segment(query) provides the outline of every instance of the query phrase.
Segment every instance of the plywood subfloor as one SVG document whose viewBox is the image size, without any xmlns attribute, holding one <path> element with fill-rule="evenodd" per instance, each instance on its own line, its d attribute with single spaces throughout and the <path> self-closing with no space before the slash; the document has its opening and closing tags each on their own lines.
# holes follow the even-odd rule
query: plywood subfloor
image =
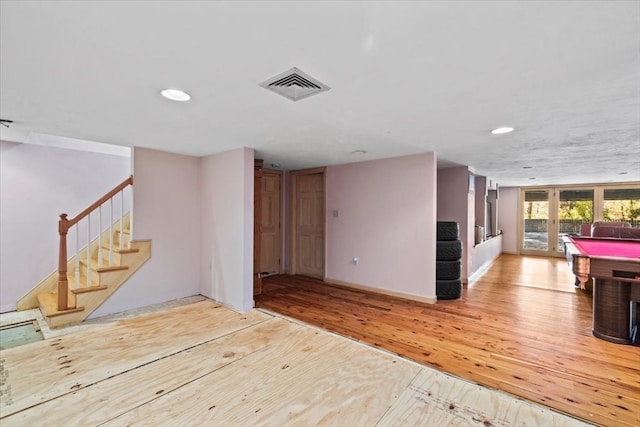
<svg viewBox="0 0 640 427">
<path fill-rule="evenodd" d="M 255 310 L 241 315 L 210 301 L 202 301 L 167 310 L 104 324 L 40 342 L 2 351 L 0 355 L 1 369 L 0 423 L 3 427 L 31 425 L 51 426 L 144 425 L 208 425 L 242 426 L 251 425 L 332 425 L 339 426 L 484 424 L 497 426 L 518 425 L 581 425 L 580 421 L 449 376 L 418 364 L 290 319 Z"/>
</svg>

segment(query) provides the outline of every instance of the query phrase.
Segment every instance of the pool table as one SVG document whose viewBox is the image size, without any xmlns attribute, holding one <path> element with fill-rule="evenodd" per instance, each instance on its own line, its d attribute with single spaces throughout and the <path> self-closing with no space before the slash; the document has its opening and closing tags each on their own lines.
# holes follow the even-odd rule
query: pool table
<svg viewBox="0 0 640 427">
<path fill-rule="evenodd" d="M 632 344 L 638 342 L 638 305 L 640 305 L 640 239 L 597 238 L 566 235 L 563 239 L 566 257 L 582 289 L 589 277 L 593 278 L 593 336 L 615 343 Z"/>
</svg>

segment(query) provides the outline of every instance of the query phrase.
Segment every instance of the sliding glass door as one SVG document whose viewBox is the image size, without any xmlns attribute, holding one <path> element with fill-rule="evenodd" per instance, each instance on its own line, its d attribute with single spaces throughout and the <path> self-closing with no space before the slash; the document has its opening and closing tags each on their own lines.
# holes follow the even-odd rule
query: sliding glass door
<svg viewBox="0 0 640 427">
<path fill-rule="evenodd" d="M 561 256 L 564 255 L 564 247 L 562 237 L 567 234 L 581 234 L 581 225 L 593 223 L 594 214 L 594 189 L 556 189 L 554 192 L 557 198 L 556 202 L 557 210 L 556 244 L 553 250 L 553 255 Z"/>
<path fill-rule="evenodd" d="M 549 255 L 550 247 L 550 220 L 551 189 L 533 189 L 531 190 L 524 190 L 522 196 L 522 218 L 521 251 L 522 253 L 538 255 Z"/>
<path fill-rule="evenodd" d="M 590 234 L 590 224 L 597 221 L 629 222 L 632 227 L 640 228 L 640 185 L 634 184 L 602 185 L 571 187 L 550 187 L 522 188 L 520 196 L 520 253 L 524 254 L 550 256 L 564 256 L 564 246 L 561 238 L 567 234 Z"/>
</svg>

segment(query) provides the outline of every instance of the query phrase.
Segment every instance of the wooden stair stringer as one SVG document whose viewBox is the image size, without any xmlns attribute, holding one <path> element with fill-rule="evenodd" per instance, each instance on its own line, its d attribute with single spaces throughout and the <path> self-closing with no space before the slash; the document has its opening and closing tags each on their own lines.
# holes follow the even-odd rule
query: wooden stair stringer
<svg viewBox="0 0 640 427">
<path fill-rule="evenodd" d="M 33 309 L 39 307 L 38 294 L 56 292 L 58 283 L 58 272 L 56 269 L 48 276 L 26 294 L 21 299 L 17 301 L 17 311 Z M 67 261 L 67 271 L 72 272 L 75 268 L 76 255 L 74 255 Z M 90 252 L 93 254 L 97 252 L 99 240 L 97 236 L 91 241 Z M 109 242 L 110 229 L 108 227 L 100 236 L 100 242 Z M 125 226 L 122 228 L 129 229 L 130 217 L 130 213 L 126 213 L 123 217 L 123 221 Z M 119 230 L 120 219 L 113 224 L 114 231 Z M 85 259 L 85 253 L 86 247 L 79 252 L 80 259 Z"/>
<path fill-rule="evenodd" d="M 138 251 L 127 253 L 124 262 L 128 269 L 114 270 L 109 271 L 106 279 L 101 280 L 99 289 L 94 285 L 95 291 L 90 287 L 85 290 L 74 292 L 76 301 L 76 307 L 83 308 L 83 311 L 71 311 L 53 316 L 45 317 L 50 327 L 55 328 L 77 324 L 83 321 L 100 306 L 118 289 L 138 270 L 151 258 L 151 240 L 135 240 L 130 242 L 131 249 L 138 249 Z"/>
</svg>

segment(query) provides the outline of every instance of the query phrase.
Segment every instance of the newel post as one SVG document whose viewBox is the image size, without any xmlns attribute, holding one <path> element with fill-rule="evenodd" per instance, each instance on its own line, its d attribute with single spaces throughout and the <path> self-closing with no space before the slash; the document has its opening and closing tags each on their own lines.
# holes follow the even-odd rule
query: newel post
<svg viewBox="0 0 640 427">
<path fill-rule="evenodd" d="M 58 311 L 67 310 L 68 298 L 67 262 L 67 243 L 66 239 L 69 226 L 68 223 L 67 214 L 61 214 L 59 222 L 59 237 L 60 235 L 59 252 L 58 279 L 58 298 L 57 307 Z"/>
</svg>

